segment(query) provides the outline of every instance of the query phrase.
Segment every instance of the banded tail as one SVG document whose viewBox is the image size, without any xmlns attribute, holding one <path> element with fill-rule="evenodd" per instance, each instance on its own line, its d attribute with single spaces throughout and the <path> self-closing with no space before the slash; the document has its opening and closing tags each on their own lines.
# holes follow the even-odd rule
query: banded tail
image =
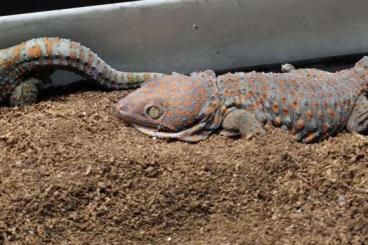
<svg viewBox="0 0 368 245">
<path fill-rule="evenodd" d="M 70 70 L 91 78 L 97 81 L 103 86 L 107 88 L 120 89 L 136 88 L 143 82 L 147 80 L 163 76 L 165 74 L 142 72 L 143 73 L 127 72 L 121 72 L 116 70 L 107 64 L 93 52 L 88 48 L 76 42 L 66 39 L 45 37 L 30 40 L 6 49 L 0 50 L 0 97 L 4 97 L 4 93 L 10 91 L 4 91 L 4 87 L 14 87 L 21 82 L 22 77 L 24 74 L 42 67 L 56 67 L 61 69 Z"/>
</svg>

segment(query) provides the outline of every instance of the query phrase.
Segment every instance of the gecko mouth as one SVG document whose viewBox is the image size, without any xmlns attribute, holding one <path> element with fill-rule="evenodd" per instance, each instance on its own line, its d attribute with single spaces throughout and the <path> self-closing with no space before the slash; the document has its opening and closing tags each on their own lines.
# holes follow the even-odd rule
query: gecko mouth
<svg viewBox="0 0 368 245">
<path fill-rule="evenodd" d="M 130 124 L 139 131 L 145 134 L 155 138 L 167 138 L 176 139 L 188 142 L 197 142 L 204 139 L 208 137 L 209 133 L 194 135 L 192 134 L 203 128 L 204 124 L 202 123 L 191 128 L 178 132 L 154 123 L 149 122 L 142 119 L 141 121 L 139 115 L 132 115 L 125 111 L 118 110 L 117 113 L 120 118 L 126 122 Z"/>
<path fill-rule="evenodd" d="M 131 124 L 136 125 L 136 124 L 139 125 L 144 126 L 142 127 L 155 128 L 156 126 L 156 125 L 147 121 L 143 120 L 143 118 L 137 118 L 140 116 L 136 115 L 132 116 L 130 113 L 119 110 L 118 111 L 117 113 L 120 118 L 124 121 Z"/>
<path fill-rule="evenodd" d="M 126 122 L 131 124 L 140 131 L 144 130 L 146 132 L 150 132 L 154 133 L 161 132 L 171 133 L 175 133 L 175 131 L 174 130 L 159 124 L 152 122 L 148 121 L 147 119 L 135 114 L 133 115 L 130 113 L 125 111 L 119 110 L 118 109 L 117 113 L 120 118 Z"/>
<path fill-rule="evenodd" d="M 210 134 L 208 131 L 203 134 L 200 133 L 196 135 L 193 135 L 194 132 L 196 132 L 199 125 L 179 132 L 161 132 L 154 129 L 147 128 L 136 124 L 132 125 L 139 131 L 145 134 L 155 138 L 170 139 L 175 139 L 187 142 L 191 142 L 193 143 L 206 139 L 209 135 Z"/>
</svg>

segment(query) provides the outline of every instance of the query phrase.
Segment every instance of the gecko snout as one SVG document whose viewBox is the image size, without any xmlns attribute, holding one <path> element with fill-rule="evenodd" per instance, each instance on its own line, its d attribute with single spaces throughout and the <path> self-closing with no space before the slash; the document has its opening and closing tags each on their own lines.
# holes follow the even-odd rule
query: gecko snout
<svg viewBox="0 0 368 245">
<path fill-rule="evenodd" d="M 129 107 L 127 103 L 125 102 L 125 98 L 121 99 L 116 105 L 116 113 L 117 113 L 119 117 L 124 118 L 124 115 L 129 111 Z"/>
</svg>

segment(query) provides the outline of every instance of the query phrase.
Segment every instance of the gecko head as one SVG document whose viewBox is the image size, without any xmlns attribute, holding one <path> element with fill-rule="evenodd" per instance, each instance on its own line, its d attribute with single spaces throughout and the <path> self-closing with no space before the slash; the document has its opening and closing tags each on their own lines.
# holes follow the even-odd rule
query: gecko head
<svg viewBox="0 0 368 245">
<path fill-rule="evenodd" d="M 117 105 L 118 115 L 125 121 L 133 125 L 140 131 L 151 136 L 159 138 L 169 138 L 192 142 L 199 141 L 205 139 L 217 128 L 221 125 L 221 105 L 215 93 L 216 90 L 213 82 L 200 77 L 193 77 L 175 74 L 167 76 L 146 82 L 139 88 L 121 100 Z"/>
</svg>

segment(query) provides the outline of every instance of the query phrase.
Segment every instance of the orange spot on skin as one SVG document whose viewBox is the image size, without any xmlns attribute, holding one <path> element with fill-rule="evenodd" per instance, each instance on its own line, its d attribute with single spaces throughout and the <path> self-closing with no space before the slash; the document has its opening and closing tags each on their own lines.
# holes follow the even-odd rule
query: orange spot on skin
<svg viewBox="0 0 368 245">
<path fill-rule="evenodd" d="M 48 57 L 52 56 L 52 44 L 48 38 L 45 38 L 44 40 L 44 44 L 46 48 L 46 54 Z"/>
<path fill-rule="evenodd" d="M 0 67 L 11 67 L 13 64 L 21 59 L 21 51 L 23 48 L 25 44 L 23 43 L 19 45 L 18 45 L 15 47 L 14 47 L 11 59 L 5 62 L 4 60 L 0 60 Z"/>
<path fill-rule="evenodd" d="M 41 45 L 36 44 L 34 47 L 28 48 L 27 52 L 30 57 L 37 58 L 42 56 L 42 50 L 40 46 Z"/>
<path fill-rule="evenodd" d="M 21 51 L 24 47 L 25 44 L 23 43 L 19 45 L 18 45 L 14 48 L 13 55 L 13 60 L 16 61 L 20 60 L 21 56 Z"/>
<path fill-rule="evenodd" d="M 284 96 L 281 97 L 281 102 L 284 104 L 288 103 L 287 102 L 287 98 Z"/>
<path fill-rule="evenodd" d="M 53 52 L 53 43 L 47 38 L 44 39 L 44 44 L 46 48 L 46 54 L 48 58 L 49 56 L 49 58 L 47 62 L 47 63 L 51 65 L 52 63 L 52 59 L 51 59 Z"/>
<path fill-rule="evenodd" d="M 313 112 L 309 110 L 306 112 L 306 117 L 308 120 L 312 120 L 313 118 Z"/>
<path fill-rule="evenodd" d="M 13 65 L 14 61 L 11 59 L 12 60 L 8 60 L 5 64 L 5 67 L 9 68 L 10 67 Z"/>
<path fill-rule="evenodd" d="M 283 109 L 283 113 L 285 116 L 289 115 L 289 110 L 286 108 Z"/>
<path fill-rule="evenodd" d="M 333 109 L 329 108 L 328 107 L 327 113 L 328 111 L 328 115 L 331 117 L 329 118 L 335 118 L 336 114 L 336 113 Z"/>
<path fill-rule="evenodd" d="M 294 100 L 292 103 L 292 106 L 294 110 L 298 110 L 299 109 L 299 105 L 298 101 Z"/>
<path fill-rule="evenodd" d="M 303 119 L 299 119 L 297 122 L 297 127 L 300 131 L 301 130 L 305 128 L 305 124 Z"/>
<path fill-rule="evenodd" d="M 272 109 L 274 113 L 278 113 L 279 109 L 279 106 L 275 101 L 272 106 Z"/>
</svg>

